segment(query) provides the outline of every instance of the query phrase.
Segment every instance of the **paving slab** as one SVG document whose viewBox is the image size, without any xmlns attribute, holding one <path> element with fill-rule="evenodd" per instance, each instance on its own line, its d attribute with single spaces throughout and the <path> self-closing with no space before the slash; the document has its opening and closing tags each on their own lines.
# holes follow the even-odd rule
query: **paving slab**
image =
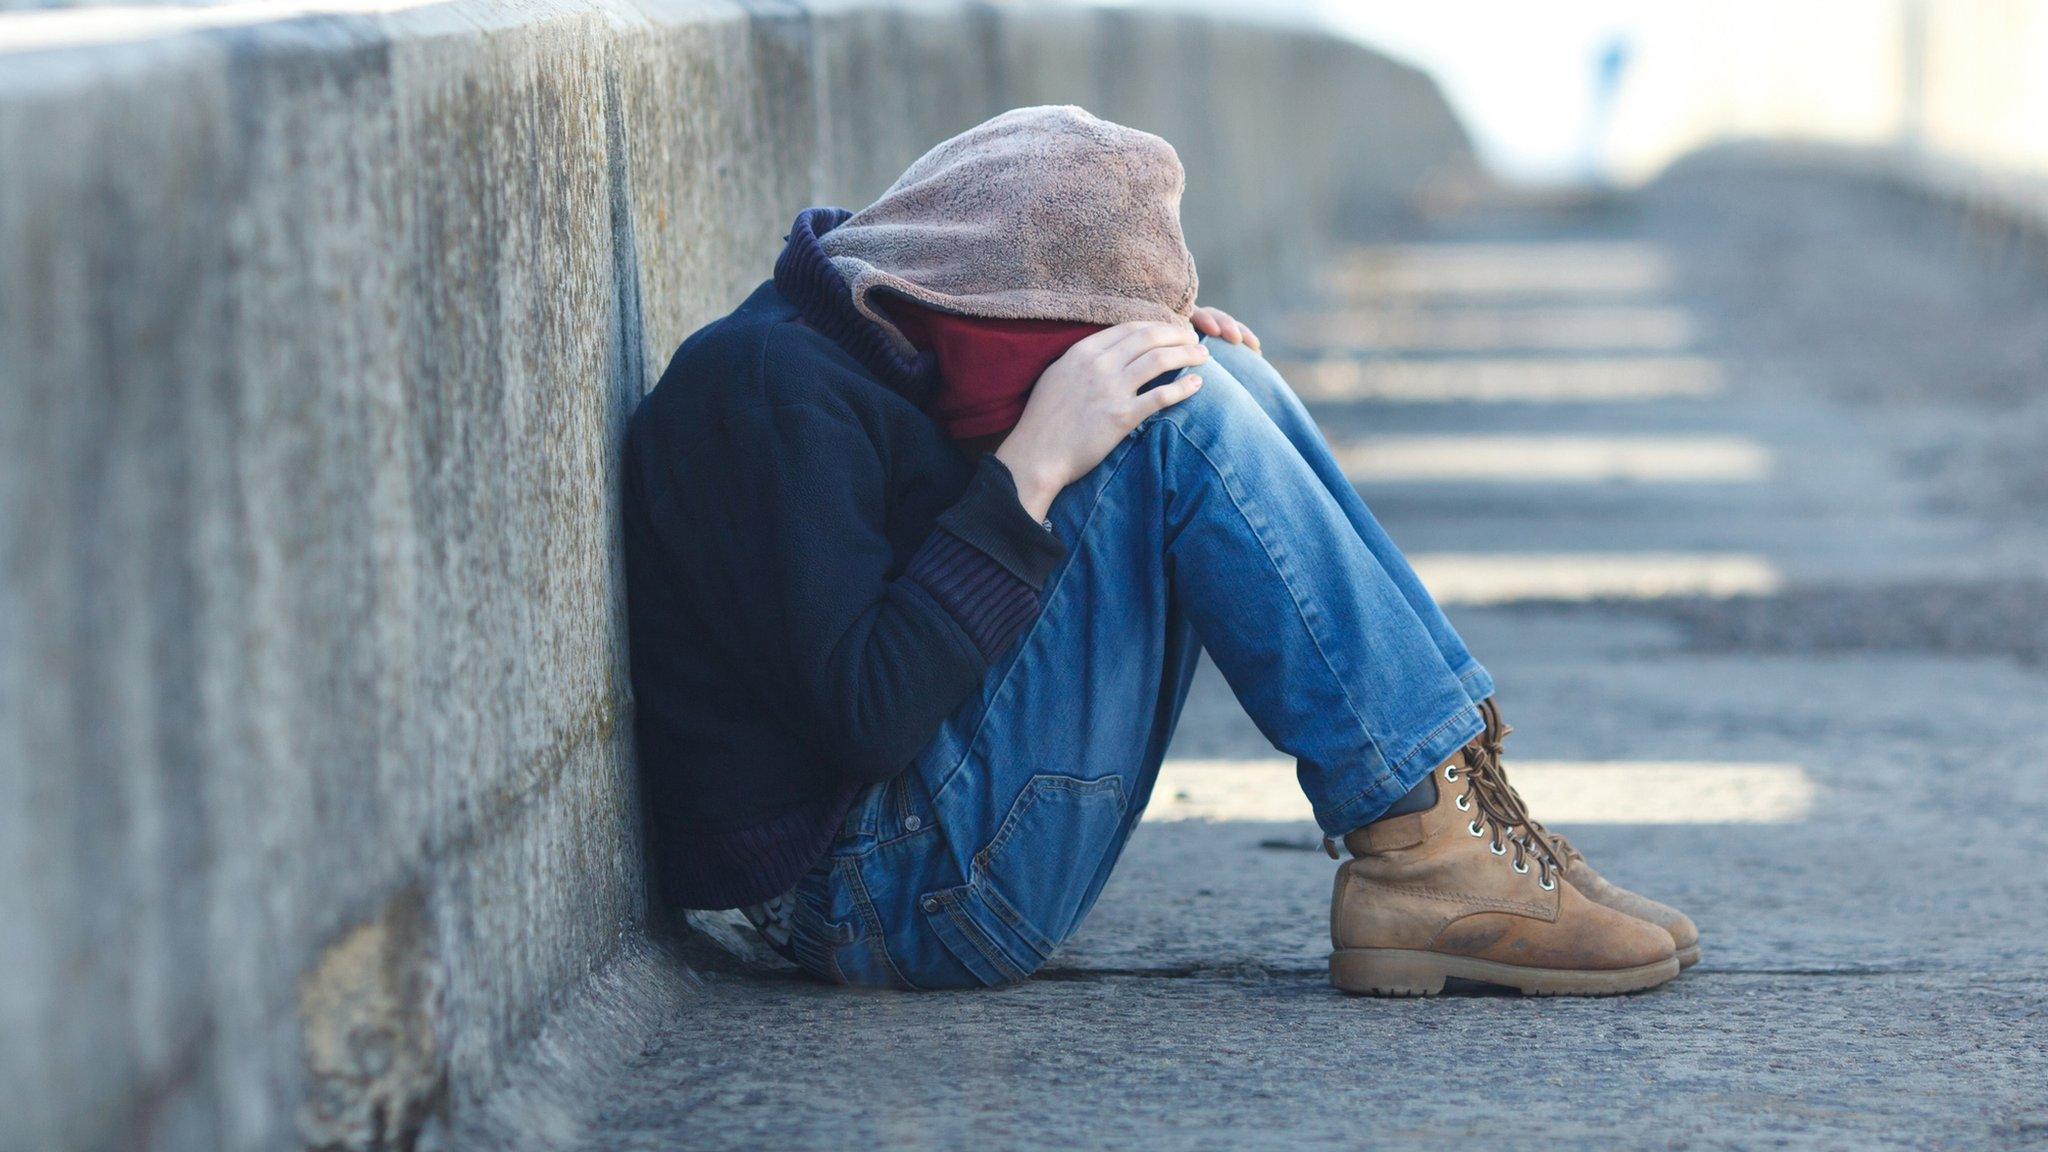
<svg viewBox="0 0 2048 1152">
<path fill-rule="evenodd" d="M 608 1098 L 589 1147 L 628 1150 L 804 1147 L 917 1149 L 1430 1147 L 1901 1148 L 2048 1146 L 2048 1055 L 2038 1041 L 2048 1022 L 2048 980 L 1928 975 L 1692 975 L 1658 993 L 1612 1000 L 1529 1000 L 1507 996 L 1415 1001 L 1350 999 L 1314 976 L 1246 971 L 1232 976 L 1045 978 L 1015 989 L 959 994 L 843 993 L 795 978 L 713 977 L 702 1009 L 688 1016 Z"/>
</svg>

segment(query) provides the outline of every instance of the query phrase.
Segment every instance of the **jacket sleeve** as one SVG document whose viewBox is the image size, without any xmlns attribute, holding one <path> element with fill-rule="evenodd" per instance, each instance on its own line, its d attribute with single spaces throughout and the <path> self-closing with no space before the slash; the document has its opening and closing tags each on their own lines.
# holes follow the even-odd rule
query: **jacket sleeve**
<svg viewBox="0 0 2048 1152">
<path fill-rule="evenodd" d="M 908 765 L 1037 611 L 1039 589 L 1066 552 L 1058 539 L 1023 510 L 1006 467 L 984 456 L 963 496 L 947 510 L 901 572 L 891 576 L 893 551 L 885 530 L 890 497 L 879 451 L 852 415 L 813 403 L 758 407 L 723 417 L 716 451 L 703 454 L 726 472 L 676 479 L 681 522 L 699 527 L 678 539 L 658 526 L 671 553 L 686 557 L 703 621 L 756 696 L 825 760 L 859 783 L 888 779 Z"/>
</svg>

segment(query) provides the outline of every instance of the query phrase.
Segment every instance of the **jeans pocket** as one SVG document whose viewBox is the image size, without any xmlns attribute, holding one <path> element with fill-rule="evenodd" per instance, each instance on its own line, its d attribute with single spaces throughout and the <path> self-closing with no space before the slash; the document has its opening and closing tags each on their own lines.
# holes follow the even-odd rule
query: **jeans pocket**
<svg viewBox="0 0 2048 1152">
<path fill-rule="evenodd" d="M 1121 779 L 1114 776 L 1089 779 L 1058 775 L 1036 775 L 1029 780 L 1014 802 L 994 838 L 974 857 L 971 884 L 988 911 L 1043 961 L 1074 931 L 1094 900 L 1104 862 L 1114 849 L 1123 826 L 1126 803 Z"/>
<path fill-rule="evenodd" d="M 1023 966 L 982 924 L 993 919 L 993 914 L 981 902 L 973 885 L 927 893 L 922 899 L 921 905 L 932 933 L 964 968 L 983 986 L 995 987 L 1025 980 L 1038 965 Z"/>
</svg>

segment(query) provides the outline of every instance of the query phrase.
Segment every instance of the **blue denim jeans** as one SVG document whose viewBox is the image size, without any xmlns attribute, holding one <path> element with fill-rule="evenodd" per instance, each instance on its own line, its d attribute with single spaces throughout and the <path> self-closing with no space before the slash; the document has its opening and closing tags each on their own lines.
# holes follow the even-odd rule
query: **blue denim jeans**
<svg viewBox="0 0 2048 1152">
<path fill-rule="evenodd" d="M 1301 402 L 1258 353 L 1212 338 L 1200 393 L 1150 418 L 1053 504 L 1049 518 L 1071 553 L 1043 590 L 1041 614 L 905 772 L 860 794 L 828 856 L 795 888 L 790 956 L 811 973 L 832 982 L 930 989 L 999 985 L 1027 978 L 1078 927 L 1096 899 L 1146 804 L 1204 647 L 1264 736 L 1297 760 L 1299 781 L 1324 832 L 1335 837 L 1369 822 L 1481 731 L 1477 705 L 1493 686 L 1351 486 Z"/>
</svg>

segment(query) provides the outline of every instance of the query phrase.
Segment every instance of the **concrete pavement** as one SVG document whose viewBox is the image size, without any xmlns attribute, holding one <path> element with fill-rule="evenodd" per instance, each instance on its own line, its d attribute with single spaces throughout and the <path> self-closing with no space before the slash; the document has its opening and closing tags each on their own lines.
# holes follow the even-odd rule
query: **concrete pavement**
<svg viewBox="0 0 2048 1152">
<path fill-rule="evenodd" d="M 1613 795 L 1577 796 L 1567 832 L 1614 879 L 1684 907 L 1701 924 L 1705 960 L 1664 991 L 1602 1002 L 1465 995 L 1420 1002 L 1344 998 L 1324 978 L 1330 864 L 1306 822 L 1271 822 L 1271 807 L 1222 793 L 1203 821 L 1171 820 L 1176 770 L 1193 790 L 1222 764 L 1284 787 L 1284 766 L 1205 667 L 1150 818 L 1081 934 L 1031 983 L 957 996 L 859 993 L 713 957 L 697 1002 L 628 1071 L 587 1102 L 587 1148 L 840 1147 L 2048 1147 L 2048 768 L 2043 767 L 2048 460 L 2048 268 L 1973 237 L 1958 217 L 1862 182 L 1726 158 L 1689 163 L 1642 197 L 1571 210 L 1484 209 L 1339 258 L 1322 292 L 1290 316 L 1241 309 L 1310 398 L 1340 452 L 1361 446 L 1361 488 L 1399 542 L 1425 565 L 1460 574 L 1451 616 L 1497 678 L 1514 735 L 1508 763 L 1542 761 L 1553 782 L 1634 764 Z M 1746 806 L 1714 779 L 1782 783 L 1784 800 Z M 1734 561 L 1754 579 L 1731 589 L 1702 576 Z M 1444 467 L 1441 437 L 1470 440 Z"/>
</svg>

